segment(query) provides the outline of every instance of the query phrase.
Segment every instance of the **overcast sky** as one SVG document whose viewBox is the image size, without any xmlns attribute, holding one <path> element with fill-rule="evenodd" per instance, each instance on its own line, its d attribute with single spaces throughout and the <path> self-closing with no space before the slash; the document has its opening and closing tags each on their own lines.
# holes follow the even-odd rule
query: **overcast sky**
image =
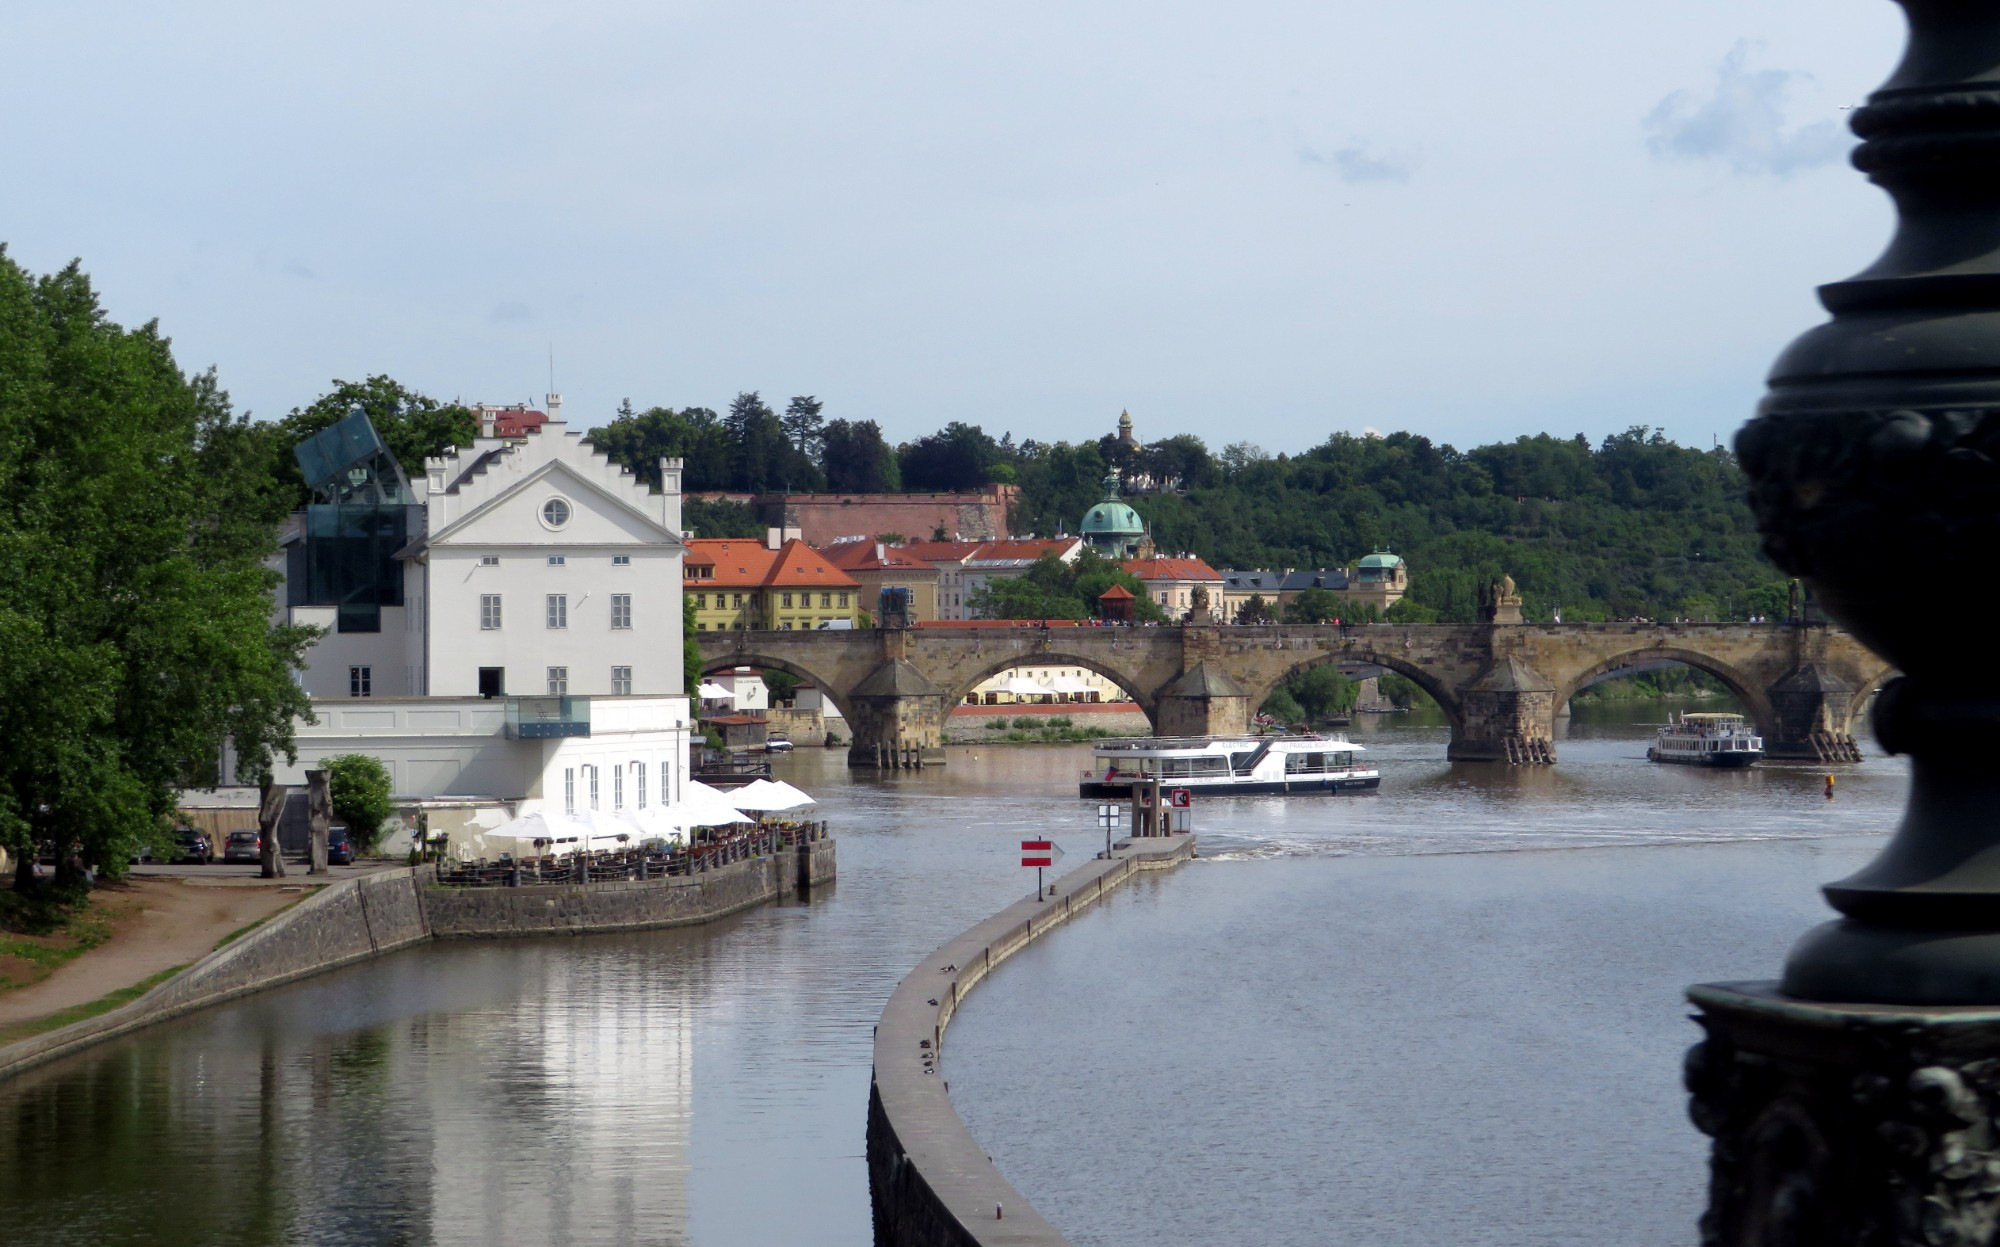
<svg viewBox="0 0 2000 1247">
<path fill-rule="evenodd" d="M 569 420 L 597 424 L 619 403 L 724 406 L 738 390 L 819 395 L 829 416 L 877 419 L 896 440 L 960 419 L 1045 440 L 1096 437 L 1129 407 L 1143 438 L 1177 432 L 1298 451 L 1338 431 L 1411 429 L 1465 446 L 1539 430 L 1595 437 L 1641 422 L 1703 446 L 1742 423 L 1780 346 L 1821 317 L 1812 288 L 1865 267 L 1888 239 L 1888 201 L 1847 166 L 1846 111 L 1884 79 L 1902 47 L 1902 18 L 1889 0 L 1694 0 L 1648 5 L 1587 0 L 1299 0 L 792 4 L 660 2 L 235 3 L 0 5 L 0 242 L 36 272 L 80 256 L 115 319 L 160 319 L 186 369 L 216 365 L 239 408 L 274 417 L 345 379 L 382 371 L 439 398 L 540 401 L 553 357 Z"/>
</svg>

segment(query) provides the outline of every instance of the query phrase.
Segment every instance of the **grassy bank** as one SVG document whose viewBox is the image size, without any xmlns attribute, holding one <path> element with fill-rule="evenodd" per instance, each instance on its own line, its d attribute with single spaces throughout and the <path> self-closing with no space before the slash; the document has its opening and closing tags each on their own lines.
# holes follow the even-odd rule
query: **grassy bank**
<svg viewBox="0 0 2000 1247">
<path fill-rule="evenodd" d="M 69 961 L 105 943 L 113 935 L 115 923 L 130 906 L 100 901 L 96 895 L 72 900 L 45 888 L 24 894 L 10 889 L 0 892 L 0 991 L 22 988 L 44 980 Z"/>
<path fill-rule="evenodd" d="M 71 1007 L 0 1029 L 0 1047 L 106 1013 L 136 999 L 187 968 L 183 965 L 167 968 L 133 985 L 115 990 L 93 1001 Z"/>
</svg>

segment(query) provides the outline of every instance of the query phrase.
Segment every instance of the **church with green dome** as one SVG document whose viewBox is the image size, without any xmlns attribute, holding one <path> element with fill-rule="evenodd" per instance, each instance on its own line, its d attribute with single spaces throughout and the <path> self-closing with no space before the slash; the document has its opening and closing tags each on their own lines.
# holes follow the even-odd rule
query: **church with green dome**
<svg viewBox="0 0 2000 1247">
<path fill-rule="evenodd" d="M 1079 532 L 1087 546 L 1106 558 L 1117 562 L 1153 556 L 1153 544 L 1142 519 L 1135 509 L 1120 499 L 1120 475 L 1114 470 L 1104 478 L 1105 496 L 1084 515 Z"/>
</svg>

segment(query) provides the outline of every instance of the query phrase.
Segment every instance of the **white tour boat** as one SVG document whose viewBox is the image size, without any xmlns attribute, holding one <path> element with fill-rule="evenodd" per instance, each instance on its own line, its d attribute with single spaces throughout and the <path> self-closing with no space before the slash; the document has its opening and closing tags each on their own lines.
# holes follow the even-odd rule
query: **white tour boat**
<svg viewBox="0 0 2000 1247">
<path fill-rule="evenodd" d="M 1648 751 L 1648 758 L 1657 762 L 1728 768 L 1748 767 L 1763 758 L 1763 740 L 1741 714 L 1714 712 L 1687 712 L 1673 718 L 1660 729 L 1656 742 Z"/>
<path fill-rule="evenodd" d="M 1082 774 L 1079 789 L 1080 797 L 1130 797 L 1134 785 L 1154 781 L 1202 795 L 1331 792 L 1377 788 L 1380 774 L 1357 757 L 1364 750 L 1340 735 L 1259 736 L 1113 739 L 1093 743 L 1093 769 Z"/>
</svg>

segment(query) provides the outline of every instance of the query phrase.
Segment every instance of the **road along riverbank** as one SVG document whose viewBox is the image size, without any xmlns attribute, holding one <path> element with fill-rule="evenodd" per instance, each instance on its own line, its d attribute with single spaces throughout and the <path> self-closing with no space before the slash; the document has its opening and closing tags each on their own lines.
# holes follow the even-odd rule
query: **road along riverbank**
<svg viewBox="0 0 2000 1247">
<path fill-rule="evenodd" d="M 876 1027 L 866 1147 L 877 1247 L 1066 1247 L 1067 1241 L 998 1172 L 952 1107 L 939 1065 L 942 1036 L 960 1002 L 996 965 L 1146 870 L 1170 869 L 1195 856 L 1194 835 L 1120 841 L 1110 853 L 1056 880 L 1052 896 L 1027 898 L 1003 910 L 939 947 L 898 984 Z"/>
<path fill-rule="evenodd" d="M 169 1018 L 435 939 L 593 933 L 701 924 L 780 897 L 805 894 L 835 878 L 835 841 L 824 836 L 691 874 L 598 883 L 479 888 L 439 887 L 433 867 L 400 868 L 337 882 L 207 956 L 134 1001 L 101 1015 L 0 1048 L 0 1079 Z"/>
</svg>

